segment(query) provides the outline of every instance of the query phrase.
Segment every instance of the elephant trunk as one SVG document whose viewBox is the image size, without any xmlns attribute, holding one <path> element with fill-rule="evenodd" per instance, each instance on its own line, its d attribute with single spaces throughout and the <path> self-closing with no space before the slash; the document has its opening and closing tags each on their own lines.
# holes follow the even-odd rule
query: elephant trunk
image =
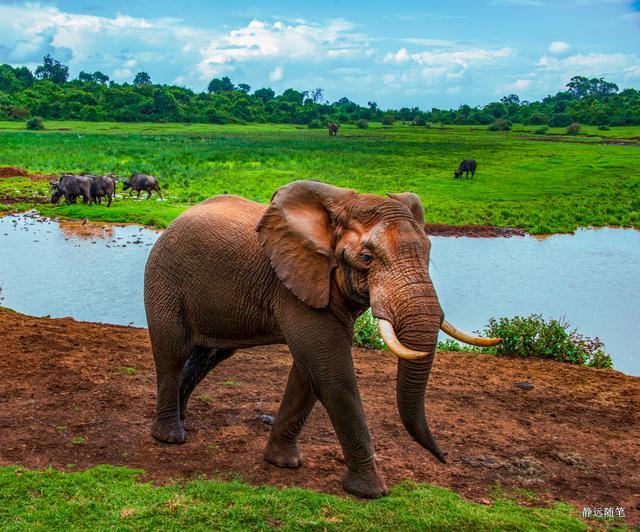
<svg viewBox="0 0 640 532">
<path fill-rule="evenodd" d="M 383 339 L 391 351 L 398 356 L 398 362 L 396 394 L 398 411 L 404 426 L 413 439 L 442 462 L 446 461 L 445 455 L 438 446 L 429 428 L 425 414 L 425 393 L 435 354 L 438 335 L 443 316 L 435 290 L 427 274 L 423 273 L 420 277 L 414 275 L 415 282 L 392 292 L 385 292 L 390 295 L 384 298 L 382 292 L 375 292 L 372 308 L 374 315 L 380 319 L 380 327 Z"/>
<path fill-rule="evenodd" d="M 424 401 L 427 383 L 434 357 L 432 353 L 430 356 L 415 360 L 408 360 L 398 359 L 397 388 L 396 393 L 398 410 L 403 424 L 408 432 L 416 442 L 429 451 L 439 460 L 444 463 L 446 462 L 445 454 L 439 447 L 429 427 L 425 413 Z"/>
</svg>

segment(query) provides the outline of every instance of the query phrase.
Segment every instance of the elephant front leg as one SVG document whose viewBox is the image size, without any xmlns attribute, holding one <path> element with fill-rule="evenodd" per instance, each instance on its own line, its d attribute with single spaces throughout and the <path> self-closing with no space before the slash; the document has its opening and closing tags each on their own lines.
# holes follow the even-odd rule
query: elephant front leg
<svg viewBox="0 0 640 532">
<path fill-rule="evenodd" d="M 351 355 L 351 334 L 342 338 L 337 327 L 329 328 L 319 337 L 301 339 L 295 338 L 288 342 L 295 360 L 308 371 L 314 392 L 327 411 L 342 447 L 347 470 L 342 480 L 342 487 L 348 492 L 359 497 L 368 498 L 378 498 L 388 493 L 388 489 L 376 465 L 372 439 L 365 418 L 357 383 Z M 317 319 L 315 324 L 317 329 L 323 328 Z"/>
<path fill-rule="evenodd" d="M 279 467 L 286 467 L 295 468 L 303 464 L 303 458 L 297 440 L 307 418 L 317 400 L 312 388 L 308 375 L 294 362 L 290 372 L 286 389 L 277 415 L 270 436 L 263 458 L 268 462 Z"/>
</svg>

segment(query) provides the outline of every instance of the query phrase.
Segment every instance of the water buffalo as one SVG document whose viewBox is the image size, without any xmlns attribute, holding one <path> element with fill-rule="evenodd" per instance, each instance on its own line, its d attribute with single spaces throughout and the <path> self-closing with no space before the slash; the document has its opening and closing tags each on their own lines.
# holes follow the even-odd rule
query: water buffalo
<svg viewBox="0 0 640 532">
<path fill-rule="evenodd" d="M 339 125 L 333 122 L 328 122 L 327 127 L 329 132 L 329 136 L 336 136 L 339 128 Z"/>
<path fill-rule="evenodd" d="M 476 161 L 472 159 L 464 160 L 460 163 L 458 168 L 454 172 L 454 178 L 460 178 L 462 174 L 466 172 L 465 178 L 469 178 L 469 172 L 471 172 L 471 176 L 473 179 L 477 165 Z"/>
<path fill-rule="evenodd" d="M 51 183 L 52 197 L 51 199 L 52 203 L 57 204 L 63 195 L 68 203 L 76 203 L 77 197 L 82 195 L 83 199 L 83 203 L 88 204 L 92 202 L 91 188 L 92 184 L 92 180 L 90 176 L 84 175 L 73 175 L 63 174 L 58 181 L 52 180 Z"/>
<path fill-rule="evenodd" d="M 94 203 L 101 204 L 102 198 L 106 196 L 108 202 L 106 207 L 110 207 L 115 190 L 115 179 L 110 176 L 90 176 L 92 180 L 91 193 Z"/>
<path fill-rule="evenodd" d="M 134 173 L 129 180 L 124 181 L 123 186 L 123 191 L 130 189 L 130 197 L 135 189 L 138 199 L 141 191 L 146 191 L 148 195 L 146 199 L 150 198 L 153 191 L 156 191 L 162 200 L 162 196 L 158 180 L 154 177 L 146 174 Z"/>
</svg>

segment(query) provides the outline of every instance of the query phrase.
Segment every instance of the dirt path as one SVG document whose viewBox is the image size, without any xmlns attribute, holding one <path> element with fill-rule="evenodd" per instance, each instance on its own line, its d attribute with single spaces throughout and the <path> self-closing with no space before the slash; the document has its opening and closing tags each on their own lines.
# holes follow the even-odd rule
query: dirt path
<svg viewBox="0 0 640 532">
<path fill-rule="evenodd" d="M 280 470 L 260 459 L 270 428 L 259 416 L 275 415 L 291 363 L 286 346 L 273 346 L 242 351 L 219 366 L 194 393 L 188 414 L 188 442 L 180 447 L 156 443 L 149 435 L 155 396 L 154 373 L 146 330 L 77 322 L 71 319 L 40 319 L 0 310 L 0 465 L 18 464 L 33 468 L 52 466 L 75 470 L 105 463 L 145 469 L 147 478 L 160 481 L 196 475 L 243 479 L 251 483 L 306 487 L 341 494 L 339 481 L 344 469 L 339 445 L 323 408 L 316 406 L 300 438 L 307 462 L 299 470 Z M 434 366 L 427 399 L 431 425 L 442 447 L 449 451 L 449 465 L 440 464 L 410 439 L 400 422 L 395 405 L 395 363 L 389 353 L 357 349 L 353 355 L 379 463 L 390 486 L 404 478 L 448 487 L 475 501 L 492 496 L 496 485 L 525 488 L 538 494 L 537 503 L 560 499 L 581 507 L 625 507 L 628 523 L 640 523 L 640 380 L 614 371 L 591 369 L 538 360 L 518 360 L 459 353 L 439 353 Z M 513 384 L 522 381 L 535 385 L 528 391 Z"/>
</svg>

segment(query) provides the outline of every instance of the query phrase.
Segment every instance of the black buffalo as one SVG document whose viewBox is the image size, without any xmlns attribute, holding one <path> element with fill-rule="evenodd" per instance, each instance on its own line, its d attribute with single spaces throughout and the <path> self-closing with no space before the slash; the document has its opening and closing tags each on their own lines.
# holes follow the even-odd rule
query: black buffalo
<svg viewBox="0 0 640 532">
<path fill-rule="evenodd" d="M 58 181 L 52 180 L 51 185 L 52 194 L 51 201 L 55 204 L 59 202 L 60 198 L 64 196 L 68 203 L 76 203 L 77 197 L 82 195 L 84 204 L 90 204 L 92 200 L 91 190 L 92 180 L 90 176 L 84 175 L 68 175 L 66 174 L 61 176 Z"/>
<path fill-rule="evenodd" d="M 115 179 L 109 176 L 90 176 L 92 180 L 91 189 L 91 193 L 94 203 L 101 204 L 102 198 L 107 196 L 107 207 L 110 207 L 115 190 Z"/>
<path fill-rule="evenodd" d="M 330 121 L 327 125 L 328 130 L 329 132 L 329 136 L 336 136 L 339 128 L 339 125 L 335 123 L 331 122 Z"/>
<path fill-rule="evenodd" d="M 138 199 L 141 191 L 146 191 L 148 200 L 151 196 L 153 191 L 156 191 L 162 200 L 162 196 L 158 180 L 154 177 L 146 174 L 134 173 L 131 178 L 123 182 L 123 191 L 130 189 L 130 197 L 133 191 L 137 192 Z"/>
<path fill-rule="evenodd" d="M 460 178 L 462 174 L 466 172 L 465 178 L 469 178 L 469 172 L 471 172 L 471 176 L 473 179 L 476 169 L 477 165 L 476 161 L 472 159 L 464 160 L 460 163 L 458 168 L 454 172 L 454 178 Z"/>
</svg>

